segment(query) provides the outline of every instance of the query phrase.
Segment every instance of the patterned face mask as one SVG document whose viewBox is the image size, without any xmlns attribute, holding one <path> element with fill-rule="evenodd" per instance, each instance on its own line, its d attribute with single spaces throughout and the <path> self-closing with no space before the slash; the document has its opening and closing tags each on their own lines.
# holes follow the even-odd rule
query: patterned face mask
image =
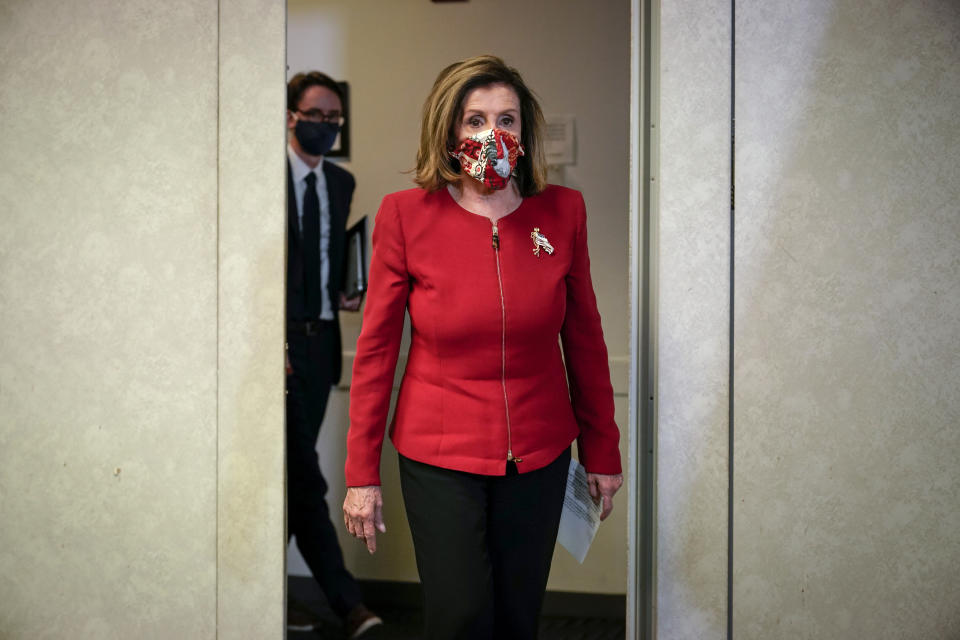
<svg viewBox="0 0 960 640">
<path fill-rule="evenodd" d="M 499 129 L 490 129 L 475 134 L 462 141 L 456 148 L 450 151 L 450 155 L 459 161 L 463 172 L 479 181 L 491 189 L 498 190 L 505 187 L 514 171 L 519 157 L 524 154 L 523 148 L 516 136 L 509 132 Z"/>
</svg>

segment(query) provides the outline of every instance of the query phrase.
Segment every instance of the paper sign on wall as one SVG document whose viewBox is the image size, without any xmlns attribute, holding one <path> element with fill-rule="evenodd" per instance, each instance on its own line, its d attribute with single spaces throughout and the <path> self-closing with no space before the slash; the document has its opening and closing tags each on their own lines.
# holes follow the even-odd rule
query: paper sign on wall
<svg viewBox="0 0 960 640">
<path fill-rule="evenodd" d="M 574 148 L 575 120 L 574 115 L 549 115 L 545 117 L 546 159 L 548 164 L 553 166 L 574 164 L 575 158 Z"/>
</svg>

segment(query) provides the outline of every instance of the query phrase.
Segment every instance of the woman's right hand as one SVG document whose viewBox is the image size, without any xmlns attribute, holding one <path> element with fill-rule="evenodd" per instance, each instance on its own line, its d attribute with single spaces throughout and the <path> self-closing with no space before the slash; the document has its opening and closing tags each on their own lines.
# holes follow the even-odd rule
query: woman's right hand
<svg viewBox="0 0 960 640">
<path fill-rule="evenodd" d="M 380 486 L 363 486 L 361 487 L 348 487 L 343 506 L 344 522 L 348 530 L 354 537 L 365 541 L 369 553 L 373 554 L 376 550 L 376 534 L 378 530 L 382 533 L 386 532 L 382 514 L 382 495 Z"/>
</svg>

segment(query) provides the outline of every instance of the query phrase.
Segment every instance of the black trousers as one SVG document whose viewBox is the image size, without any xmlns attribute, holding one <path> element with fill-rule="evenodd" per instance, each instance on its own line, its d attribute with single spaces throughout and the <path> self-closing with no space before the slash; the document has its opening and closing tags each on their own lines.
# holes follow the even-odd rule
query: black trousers
<svg viewBox="0 0 960 640">
<path fill-rule="evenodd" d="M 361 601 L 361 593 L 355 580 L 345 568 L 343 558 L 325 499 L 328 487 L 319 467 L 316 444 L 332 384 L 332 349 L 336 348 L 336 328 L 331 321 L 319 333 L 310 336 L 288 332 L 288 351 L 293 371 L 287 378 L 286 416 L 288 494 L 288 533 L 295 538 L 299 550 L 334 611 L 342 617 Z"/>
<path fill-rule="evenodd" d="M 505 476 L 483 476 L 440 468 L 400 457 L 401 484 L 425 600 L 425 639 L 430 640 L 535 640 L 561 513 L 570 456 L 569 449 L 547 467 L 520 475 L 512 462 Z"/>
</svg>

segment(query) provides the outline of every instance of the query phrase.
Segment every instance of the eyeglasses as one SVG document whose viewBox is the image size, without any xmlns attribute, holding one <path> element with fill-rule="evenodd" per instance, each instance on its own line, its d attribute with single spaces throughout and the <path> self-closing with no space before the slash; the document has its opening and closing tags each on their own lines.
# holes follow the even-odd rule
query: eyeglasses
<svg viewBox="0 0 960 640">
<path fill-rule="evenodd" d="M 345 119 L 343 115 L 338 111 L 325 112 L 319 109 L 309 109 L 311 110 L 303 111 L 297 110 L 297 113 L 302 114 L 303 119 L 312 122 L 322 122 L 342 125 Z"/>
</svg>

